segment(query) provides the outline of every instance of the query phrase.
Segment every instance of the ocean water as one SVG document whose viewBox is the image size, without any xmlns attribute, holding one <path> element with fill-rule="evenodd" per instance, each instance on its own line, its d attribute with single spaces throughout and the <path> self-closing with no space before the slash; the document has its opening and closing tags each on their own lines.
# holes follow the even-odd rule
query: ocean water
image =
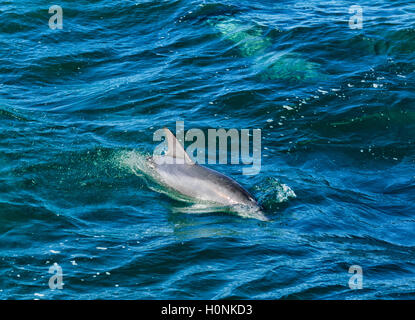
<svg viewBox="0 0 415 320">
<path fill-rule="evenodd" d="M 411 0 L 387 1 L 273 1 L 110 0 L 49 2 L 0 0 L 0 299 L 415 299 L 415 3 Z M 153 132 L 165 126 L 174 130 L 176 121 L 184 121 L 186 130 L 197 127 L 205 132 L 211 128 L 262 129 L 261 170 L 257 175 L 241 175 L 244 164 L 209 166 L 236 180 L 259 199 L 271 221 L 266 222 L 218 212 L 194 214 L 174 211 L 177 201 L 149 188 L 136 166 L 141 155 L 150 153 L 159 142 L 153 142 Z M 55 4 L 63 7 L 63 29 L 50 29 L 48 8 Z M 50 289 L 49 282 L 57 273 L 48 273 L 55 263 L 62 269 L 63 289 Z M 361 267 L 361 289 L 351 289 L 349 268 L 354 265 Z M 351 21 L 350 5 L 361 5 L 363 21 Z"/>
</svg>

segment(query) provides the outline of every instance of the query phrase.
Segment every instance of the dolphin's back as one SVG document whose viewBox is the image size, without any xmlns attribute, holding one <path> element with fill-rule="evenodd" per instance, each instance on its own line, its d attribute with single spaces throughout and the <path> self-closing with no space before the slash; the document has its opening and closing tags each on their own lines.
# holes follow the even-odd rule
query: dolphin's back
<svg viewBox="0 0 415 320">
<path fill-rule="evenodd" d="M 153 162 L 155 170 L 159 176 L 162 183 L 169 187 L 186 196 L 204 201 L 212 202 L 224 205 L 233 205 L 237 204 L 250 205 L 256 205 L 256 201 L 252 195 L 234 180 L 218 172 L 196 164 L 182 164 L 168 163 L 158 164 Z"/>
</svg>

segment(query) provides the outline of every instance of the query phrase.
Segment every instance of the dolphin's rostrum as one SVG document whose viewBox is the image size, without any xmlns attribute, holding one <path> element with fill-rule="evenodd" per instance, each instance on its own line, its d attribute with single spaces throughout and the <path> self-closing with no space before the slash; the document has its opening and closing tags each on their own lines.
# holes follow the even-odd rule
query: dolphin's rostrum
<svg viewBox="0 0 415 320">
<path fill-rule="evenodd" d="M 167 145 L 167 150 L 164 155 L 154 155 L 147 160 L 153 172 L 151 175 L 154 180 L 163 187 L 168 188 L 182 200 L 186 200 L 196 203 L 197 208 L 204 207 L 220 208 L 225 208 L 229 211 L 234 212 L 244 217 L 253 218 L 268 222 L 268 218 L 264 216 L 258 203 L 252 195 L 234 180 L 214 170 L 204 167 L 193 162 L 180 143 L 169 129 L 164 128 L 164 132 Z M 172 194 L 167 192 L 168 196 Z"/>
</svg>

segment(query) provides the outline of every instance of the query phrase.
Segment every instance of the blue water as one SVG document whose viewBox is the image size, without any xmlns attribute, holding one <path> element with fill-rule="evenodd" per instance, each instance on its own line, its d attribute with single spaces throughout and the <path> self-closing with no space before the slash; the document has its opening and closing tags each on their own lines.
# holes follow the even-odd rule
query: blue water
<svg viewBox="0 0 415 320">
<path fill-rule="evenodd" d="M 43 1 L 0 1 L 0 299 L 415 299 L 415 3 L 411 0 L 358 1 L 363 10 L 363 29 L 349 28 L 349 8 L 354 1 L 279 1 L 103 0 L 50 3 Z M 186 129 L 232 128 L 262 130 L 262 166 L 259 175 L 241 175 L 242 165 L 211 165 L 214 169 L 234 178 L 262 202 L 270 223 L 223 213 L 189 214 L 173 211 L 176 201 L 150 189 L 133 168 L 134 155 L 151 152 L 156 145 L 152 134 L 164 125 L 173 130 L 178 119 L 184 121 Z M 48 25 L 50 5 L 59 4 L 63 9 L 63 29 L 51 30 Z M 55 262 L 63 269 L 63 289 L 50 290 L 48 270 Z M 348 269 L 357 264 L 363 269 L 362 289 L 350 290 Z"/>
</svg>

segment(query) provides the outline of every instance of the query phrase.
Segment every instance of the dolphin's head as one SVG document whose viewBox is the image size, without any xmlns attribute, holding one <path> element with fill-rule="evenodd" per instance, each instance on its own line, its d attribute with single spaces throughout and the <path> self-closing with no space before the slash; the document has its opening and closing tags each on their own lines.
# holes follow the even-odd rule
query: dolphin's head
<svg viewBox="0 0 415 320">
<path fill-rule="evenodd" d="M 266 217 L 262 211 L 263 210 L 258 210 L 254 212 L 253 212 L 251 217 L 257 219 L 261 221 L 272 221 L 267 217 Z"/>
<path fill-rule="evenodd" d="M 270 219 L 263 214 L 264 208 L 253 199 L 249 204 L 240 205 L 236 205 L 232 207 L 233 211 L 234 211 L 240 216 L 245 218 L 249 218 L 256 219 L 262 221 L 270 221 Z"/>
<path fill-rule="evenodd" d="M 238 214 L 242 216 L 250 218 L 254 218 L 263 221 L 270 221 L 270 219 L 265 216 L 264 212 L 264 208 L 251 194 L 247 193 L 246 192 L 244 199 L 240 199 L 241 204 L 243 205 L 238 205 L 236 206 Z"/>
</svg>

